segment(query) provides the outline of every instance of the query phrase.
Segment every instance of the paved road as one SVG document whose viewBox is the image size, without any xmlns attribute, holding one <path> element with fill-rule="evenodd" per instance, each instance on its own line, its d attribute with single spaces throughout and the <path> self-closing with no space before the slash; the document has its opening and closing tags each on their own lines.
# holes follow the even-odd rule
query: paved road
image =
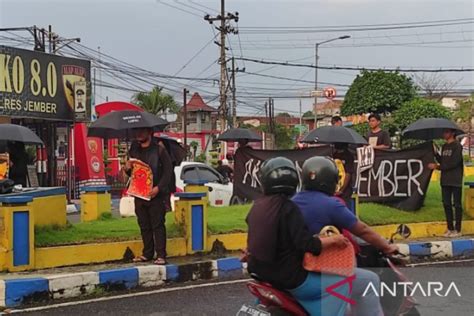
<svg viewBox="0 0 474 316">
<path fill-rule="evenodd" d="M 246 289 L 244 282 L 238 281 L 238 283 L 229 284 L 217 283 L 213 285 L 208 284 L 204 285 L 192 283 L 178 285 L 174 288 L 170 287 L 166 288 L 159 293 L 146 292 L 146 294 L 130 294 L 130 297 L 111 298 L 101 301 L 82 304 L 72 302 L 70 306 L 50 308 L 21 314 L 30 316 L 37 315 L 234 315 L 243 303 L 251 303 L 253 299 Z M 473 316 L 474 304 L 474 291 L 471 290 L 474 283 L 474 262 L 436 266 L 426 266 L 406 268 L 406 273 L 412 281 L 418 281 L 422 283 L 426 292 L 427 282 L 442 281 L 445 287 L 440 294 L 445 294 L 448 285 L 454 281 L 461 294 L 459 298 L 452 290 L 448 297 L 425 297 L 420 293 L 415 294 L 420 304 L 419 308 L 421 315 L 436 316 L 454 315 L 459 316 Z"/>
</svg>

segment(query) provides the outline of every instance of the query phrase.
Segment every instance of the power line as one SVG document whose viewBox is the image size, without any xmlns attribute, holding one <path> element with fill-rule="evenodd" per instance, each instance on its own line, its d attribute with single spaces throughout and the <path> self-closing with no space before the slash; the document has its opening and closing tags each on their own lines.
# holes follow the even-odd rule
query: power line
<svg viewBox="0 0 474 316">
<path fill-rule="evenodd" d="M 175 77 L 180 73 L 196 58 L 213 42 L 217 35 L 215 35 L 210 39 L 212 40 L 208 41 L 201 49 L 199 49 L 182 67 L 172 76 Z"/>
<path fill-rule="evenodd" d="M 374 36 L 351 36 L 351 40 L 376 39 L 381 39 L 386 38 L 388 39 L 400 37 L 405 37 L 436 36 L 444 36 L 448 34 L 458 34 L 473 33 L 474 30 L 460 30 L 458 31 L 443 31 L 437 32 L 419 33 L 397 34 L 389 34 Z M 300 42 L 313 43 L 327 40 L 327 37 L 323 38 L 276 38 L 278 39 L 265 37 L 266 38 L 255 38 L 252 40 L 242 40 L 242 43 L 255 44 L 262 44 L 262 42 L 296 42 Z"/>
<path fill-rule="evenodd" d="M 236 57 L 236 59 L 244 60 L 250 62 L 271 65 L 289 66 L 293 67 L 316 68 L 320 69 L 333 70 L 343 70 L 360 71 L 364 70 L 373 71 L 384 70 L 382 71 L 411 72 L 470 72 L 474 71 L 474 68 L 462 68 L 428 69 L 418 69 L 386 68 L 355 67 L 327 66 L 317 66 L 310 64 L 306 64 L 283 62 L 274 62 L 270 61 L 253 59 L 249 58 L 241 57 Z"/>
<path fill-rule="evenodd" d="M 474 18 L 465 18 L 463 19 L 441 20 L 434 21 L 414 22 L 379 24 L 354 25 L 338 26 L 312 26 L 308 27 L 304 26 L 297 27 L 293 26 L 282 26 L 260 27 L 250 26 L 252 27 L 241 27 L 244 33 L 253 34 L 278 34 L 301 33 L 315 33 L 338 32 L 349 32 L 372 31 L 378 31 L 400 29 L 409 29 L 459 25 L 471 24 L 474 23 Z"/>
<path fill-rule="evenodd" d="M 186 9 L 181 8 L 170 4 L 165 2 L 166 1 L 161 0 L 157 0 L 155 1 L 159 4 L 163 4 L 164 5 L 175 9 L 186 13 L 200 18 L 200 19 L 203 17 L 193 12 Z"/>
<path fill-rule="evenodd" d="M 416 47 L 432 47 L 426 45 L 439 44 L 462 43 L 469 42 L 473 42 L 473 39 L 464 39 L 460 40 L 431 41 L 414 42 L 394 43 L 368 43 L 350 44 L 346 44 L 328 45 L 323 48 L 347 48 L 370 47 L 393 47 L 408 46 L 408 47 L 416 45 Z M 279 45 L 273 45 L 269 45 L 261 46 L 243 47 L 244 50 L 269 50 L 302 49 L 314 49 L 314 44 L 296 45 L 289 44 L 287 45 L 277 44 Z"/>
</svg>

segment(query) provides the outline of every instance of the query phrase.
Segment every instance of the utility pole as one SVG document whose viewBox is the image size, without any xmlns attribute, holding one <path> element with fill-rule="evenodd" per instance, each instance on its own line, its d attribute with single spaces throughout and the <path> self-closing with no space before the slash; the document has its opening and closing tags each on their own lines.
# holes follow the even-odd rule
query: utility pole
<svg viewBox="0 0 474 316">
<path fill-rule="evenodd" d="M 187 145 L 187 95 L 189 92 L 190 91 L 185 88 L 183 90 L 183 123 L 184 141 L 184 148 L 186 152 L 186 157 L 188 152 L 187 150 L 188 146 Z"/>
<path fill-rule="evenodd" d="M 232 64 L 232 68 L 228 70 L 231 71 L 231 76 L 232 84 L 231 82 L 232 90 L 232 119 L 233 117 L 232 123 L 232 127 L 236 128 L 238 124 L 237 119 L 237 110 L 236 89 L 236 73 L 241 72 L 245 72 L 245 66 L 243 69 L 237 68 L 235 68 L 235 58 L 233 57 L 231 58 Z"/>
<path fill-rule="evenodd" d="M 315 78 L 314 87 L 315 91 L 314 100 L 314 127 L 316 130 L 317 126 L 318 112 L 317 106 L 318 100 L 318 60 L 319 59 L 318 55 L 319 43 L 316 43 L 315 46 Z"/>
<path fill-rule="evenodd" d="M 228 21 L 235 20 L 233 21 L 238 22 L 239 18 L 239 12 L 231 13 L 226 14 L 225 7 L 225 0 L 221 0 L 221 7 L 220 14 L 214 17 L 212 17 L 208 14 L 203 18 L 211 24 L 216 21 L 220 21 L 220 26 L 215 28 L 220 32 L 220 42 L 215 42 L 220 48 L 220 55 L 219 59 L 220 69 L 220 101 L 221 123 L 221 130 L 224 131 L 227 126 L 226 120 L 227 112 L 227 97 L 226 93 L 227 71 L 227 67 L 226 50 L 229 50 L 225 45 L 225 41 L 226 35 L 230 33 L 237 34 L 238 30 L 228 24 Z"/>
<path fill-rule="evenodd" d="M 299 132 L 299 136 L 303 135 L 302 134 L 302 125 L 303 127 L 302 122 L 302 101 L 300 97 L 299 102 L 299 126 L 300 124 Z"/>
<path fill-rule="evenodd" d="M 232 126 L 235 128 L 237 128 L 237 111 L 236 106 L 237 108 L 236 95 L 235 77 L 236 73 L 235 64 L 235 60 L 233 56 L 232 58 L 232 120 Z"/>
</svg>

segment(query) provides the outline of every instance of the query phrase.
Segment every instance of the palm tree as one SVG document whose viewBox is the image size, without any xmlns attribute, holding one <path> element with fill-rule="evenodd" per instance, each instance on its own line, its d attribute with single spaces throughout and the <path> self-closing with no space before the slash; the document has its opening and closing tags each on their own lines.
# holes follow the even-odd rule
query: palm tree
<svg viewBox="0 0 474 316">
<path fill-rule="evenodd" d="M 162 88 L 156 86 L 149 92 L 139 92 L 134 95 L 131 101 L 148 112 L 156 115 L 161 114 L 171 113 L 175 114 L 179 112 L 179 108 L 176 102 L 171 95 L 163 93 Z"/>
</svg>

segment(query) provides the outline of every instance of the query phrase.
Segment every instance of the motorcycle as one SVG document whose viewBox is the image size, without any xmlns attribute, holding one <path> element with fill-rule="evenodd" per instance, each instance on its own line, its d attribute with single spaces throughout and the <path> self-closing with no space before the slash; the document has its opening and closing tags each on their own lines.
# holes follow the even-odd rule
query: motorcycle
<svg viewBox="0 0 474 316">
<path fill-rule="evenodd" d="M 288 292 L 276 289 L 272 285 L 261 280 L 256 274 L 251 274 L 252 280 L 246 284 L 248 289 L 257 299 L 257 304 L 254 305 L 244 304 L 236 315 L 241 316 L 254 315 L 252 316 L 287 315 L 305 316 L 309 314 Z M 370 269 L 379 275 L 381 281 L 387 284 L 391 284 L 410 281 L 408 279 L 398 267 L 404 265 L 403 259 L 396 257 L 388 257 L 372 246 L 364 243 L 359 243 L 361 249 L 357 255 L 358 267 Z M 398 294 L 394 296 L 385 296 L 381 297 L 381 303 L 385 316 L 418 316 L 420 315 L 416 307 L 417 303 L 413 297 L 406 297 Z M 389 242 L 393 243 L 395 235 L 399 235 L 403 238 L 408 238 L 411 232 L 408 226 L 403 224 L 398 227 L 396 232 L 391 237 Z M 403 293 L 401 290 L 396 293 Z M 349 310 L 348 315 L 351 314 Z"/>
</svg>

